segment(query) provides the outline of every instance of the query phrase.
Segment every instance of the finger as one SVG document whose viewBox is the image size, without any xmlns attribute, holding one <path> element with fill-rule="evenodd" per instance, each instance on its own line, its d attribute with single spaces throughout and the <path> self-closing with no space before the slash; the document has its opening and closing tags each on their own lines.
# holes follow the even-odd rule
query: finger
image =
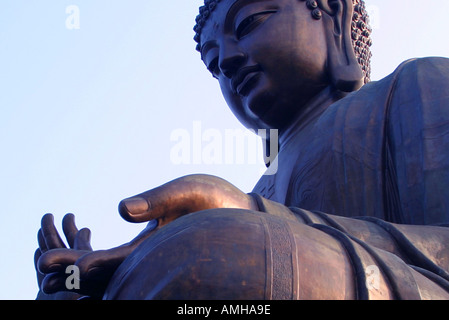
<svg viewBox="0 0 449 320">
<path fill-rule="evenodd" d="M 47 214 L 43 216 L 41 223 L 41 228 L 43 237 L 44 237 L 47 248 L 48 249 L 62 248 L 66 248 L 65 244 L 64 243 L 60 237 L 58 232 L 54 225 L 54 218 L 52 214 Z"/>
<path fill-rule="evenodd" d="M 91 237 L 91 233 L 90 229 L 86 228 L 82 228 L 76 235 L 74 243 L 74 249 L 79 250 L 93 251 L 90 242 Z"/>
<path fill-rule="evenodd" d="M 208 209 L 223 208 L 255 209 L 255 205 L 252 198 L 225 180 L 213 176 L 205 175 L 191 175 L 174 180 L 159 187 L 121 201 L 119 205 L 119 212 L 124 219 L 131 222 L 143 222 L 158 219 L 161 226 L 183 215 L 194 212 Z"/>
<path fill-rule="evenodd" d="M 39 259 L 42 254 L 41 250 L 40 249 L 36 249 L 35 252 L 34 257 L 34 261 L 35 267 L 37 267 L 37 263 Z"/>
<path fill-rule="evenodd" d="M 42 281 L 41 290 L 46 294 L 52 294 L 60 291 L 64 291 L 66 288 L 65 282 L 66 282 L 67 275 L 64 273 L 59 273 L 55 273 L 47 274 Z"/>
<path fill-rule="evenodd" d="M 39 229 L 38 234 L 38 238 L 39 250 L 40 248 L 41 252 L 45 252 L 48 251 L 47 245 L 46 245 L 44 237 L 42 233 L 42 229 Z"/>
<path fill-rule="evenodd" d="M 82 256 L 76 263 L 80 271 L 81 278 L 84 280 L 95 280 L 97 281 L 105 279 L 109 277 L 114 273 L 117 268 L 129 255 L 133 251 L 134 247 L 125 245 L 119 247 L 107 250 L 102 250 L 94 251 L 88 254 Z"/>
<path fill-rule="evenodd" d="M 83 255 L 87 253 L 86 251 L 82 251 L 67 249 L 53 249 L 41 255 L 37 263 L 38 269 L 41 273 L 48 274 L 56 272 L 64 273 L 67 267 L 67 266 L 74 265 L 77 260 Z"/>
<path fill-rule="evenodd" d="M 41 273 L 38 268 L 38 261 L 41 255 L 42 255 L 42 251 L 40 249 L 36 249 L 34 256 L 34 262 L 35 268 L 37 275 L 37 280 L 39 288 L 41 288 L 41 284 L 44 277 L 44 274 Z"/>
<path fill-rule="evenodd" d="M 68 296 L 70 300 L 79 299 L 81 295 L 86 295 L 100 299 L 103 295 L 107 285 L 107 283 L 84 283 L 80 280 L 79 288 L 68 287 L 67 283 L 68 275 L 64 273 L 52 273 L 47 275 L 46 275 L 42 282 L 42 291 L 46 294 L 52 294 L 61 293 L 61 299 L 66 300 Z M 62 294 L 63 291 L 66 294 Z"/>
<path fill-rule="evenodd" d="M 65 215 L 63 219 L 62 224 L 63 231 L 65 235 L 70 248 L 74 248 L 75 242 L 75 238 L 78 232 L 78 228 L 76 227 L 75 220 L 75 216 L 70 213 Z"/>
</svg>

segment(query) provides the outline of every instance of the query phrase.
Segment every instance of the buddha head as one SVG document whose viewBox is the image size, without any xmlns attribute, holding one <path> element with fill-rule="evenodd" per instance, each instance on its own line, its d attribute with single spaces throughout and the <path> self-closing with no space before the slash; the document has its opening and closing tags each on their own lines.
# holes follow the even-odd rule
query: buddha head
<svg viewBox="0 0 449 320">
<path fill-rule="evenodd" d="M 206 0 L 196 19 L 195 40 L 202 59 L 208 69 L 219 82 L 225 100 L 238 119 L 248 128 L 285 129 L 307 106 L 320 92 L 354 92 L 369 81 L 370 73 L 371 43 L 368 19 L 363 0 Z"/>
</svg>

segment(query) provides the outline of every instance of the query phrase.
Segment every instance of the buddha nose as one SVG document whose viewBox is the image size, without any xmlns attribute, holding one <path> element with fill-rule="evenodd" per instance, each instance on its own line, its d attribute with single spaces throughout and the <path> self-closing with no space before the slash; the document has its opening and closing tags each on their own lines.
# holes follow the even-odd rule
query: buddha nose
<svg viewBox="0 0 449 320">
<path fill-rule="evenodd" d="M 232 46 L 226 50 L 222 50 L 225 52 L 220 53 L 219 67 L 221 71 L 226 77 L 231 79 L 239 69 L 243 66 L 247 59 L 247 55 L 241 50 L 236 46 Z"/>
</svg>

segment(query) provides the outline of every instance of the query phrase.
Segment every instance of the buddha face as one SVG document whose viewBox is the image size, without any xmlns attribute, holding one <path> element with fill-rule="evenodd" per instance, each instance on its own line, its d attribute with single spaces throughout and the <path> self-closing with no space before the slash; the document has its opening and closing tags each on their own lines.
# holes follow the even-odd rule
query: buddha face
<svg viewBox="0 0 449 320">
<path fill-rule="evenodd" d="M 299 115 L 306 103 L 330 84 L 327 68 L 327 44 L 322 22 L 312 18 L 310 11 L 302 1 L 294 0 L 221 0 L 206 22 L 201 33 L 200 50 L 203 62 L 219 82 L 223 95 L 232 111 L 243 124 L 249 128 L 274 128 L 282 131 Z"/>
</svg>

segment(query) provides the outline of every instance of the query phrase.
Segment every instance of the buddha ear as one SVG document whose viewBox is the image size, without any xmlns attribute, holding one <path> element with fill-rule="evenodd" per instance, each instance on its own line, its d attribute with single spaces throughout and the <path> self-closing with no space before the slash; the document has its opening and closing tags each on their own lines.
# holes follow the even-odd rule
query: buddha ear
<svg viewBox="0 0 449 320">
<path fill-rule="evenodd" d="M 330 73 L 333 84 L 338 89 L 345 92 L 351 92 L 359 89 L 364 83 L 364 75 L 358 63 L 353 47 L 351 34 L 352 32 L 352 21 L 354 9 L 352 0 L 317 0 L 318 6 L 324 13 L 321 17 L 325 25 L 325 29 L 328 46 L 328 61 L 330 69 Z"/>
</svg>

